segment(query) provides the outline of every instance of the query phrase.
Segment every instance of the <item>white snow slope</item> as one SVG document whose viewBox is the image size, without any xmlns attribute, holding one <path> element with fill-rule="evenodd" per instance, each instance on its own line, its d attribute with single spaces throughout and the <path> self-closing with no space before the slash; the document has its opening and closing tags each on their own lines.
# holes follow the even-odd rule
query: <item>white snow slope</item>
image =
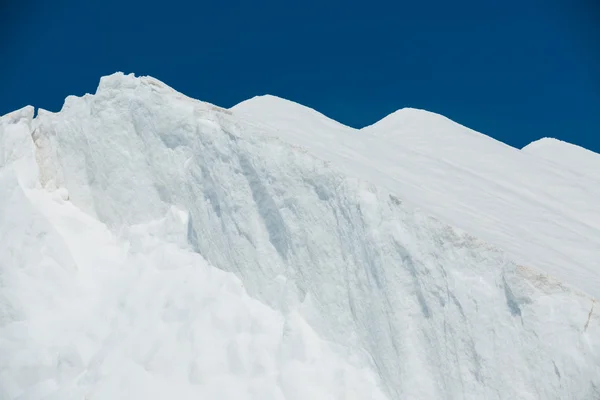
<svg viewBox="0 0 600 400">
<path fill-rule="evenodd" d="M 600 156 L 590 152 L 563 161 L 560 151 L 516 150 L 436 115 L 418 110 L 402 110 L 361 131 L 351 129 L 297 104 L 269 96 L 254 98 L 227 110 L 185 97 L 153 78 L 119 74 L 102 78 L 95 96 L 69 97 L 58 114 L 28 107 L 0 118 L 0 399 L 600 399 L 600 377 L 600 189 L 594 169 Z"/>
</svg>

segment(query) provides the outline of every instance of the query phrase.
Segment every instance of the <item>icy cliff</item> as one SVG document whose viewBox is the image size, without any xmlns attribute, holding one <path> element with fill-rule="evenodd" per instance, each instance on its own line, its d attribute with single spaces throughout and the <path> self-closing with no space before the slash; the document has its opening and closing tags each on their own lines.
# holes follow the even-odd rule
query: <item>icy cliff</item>
<svg viewBox="0 0 600 400">
<path fill-rule="evenodd" d="M 15 399 L 479 399 L 596 399 L 600 397 L 600 281 L 600 192 L 590 174 L 502 144 L 437 115 L 418 110 L 402 110 L 358 132 L 300 105 L 271 96 L 257 97 L 228 110 L 188 98 L 152 78 L 116 74 L 102 79 L 95 95 L 68 98 L 59 114 L 28 108 L 3 116 L 0 126 L 0 398 Z"/>
</svg>

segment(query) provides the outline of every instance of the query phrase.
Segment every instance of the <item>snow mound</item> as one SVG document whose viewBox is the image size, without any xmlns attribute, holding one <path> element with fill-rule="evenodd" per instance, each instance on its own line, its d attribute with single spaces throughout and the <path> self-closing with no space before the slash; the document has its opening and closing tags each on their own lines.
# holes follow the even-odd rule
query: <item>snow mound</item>
<svg viewBox="0 0 600 400">
<path fill-rule="evenodd" d="M 259 111 L 258 116 L 266 122 L 273 123 L 277 126 L 283 126 L 287 127 L 291 126 L 299 121 L 310 122 L 318 122 L 320 126 L 329 129 L 340 129 L 355 130 L 352 128 L 344 125 L 322 114 L 315 110 L 292 101 L 271 95 L 262 95 L 253 97 L 234 106 L 229 110 L 238 113 L 254 115 L 257 110 Z"/>
<path fill-rule="evenodd" d="M 600 154 L 591 151 L 581 147 L 557 139 L 549 138 L 544 138 L 533 142 L 523 148 L 523 152 L 536 156 L 557 164 L 562 168 L 566 168 L 573 171 L 584 175 L 600 183 Z"/>
<path fill-rule="evenodd" d="M 514 219 L 488 225 L 485 216 L 500 218 L 511 207 L 494 209 L 530 193 L 512 208 L 552 210 L 549 201 L 534 201 L 537 189 L 505 183 L 509 176 L 467 172 L 468 161 L 437 178 L 451 163 L 439 154 L 419 155 L 372 130 L 357 131 L 331 122 L 321 115 L 284 102 L 290 120 L 254 106 L 254 100 L 230 111 L 188 98 L 152 78 L 118 74 L 103 78 L 95 95 L 68 98 L 59 114 L 39 110 L 37 119 L 5 116 L 0 121 L 0 143 L 10 143 L 16 131 L 33 139 L 17 159 L 27 167 L 17 168 L 14 156 L 0 169 L 0 239 L 8 245 L 0 249 L 0 399 L 159 399 L 166 398 L 245 399 L 463 399 L 594 399 L 600 394 L 600 319 L 595 298 L 553 277 L 538 269 L 548 265 L 583 273 L 592 285 L 597 276 L 588 262 L 597 252 L 593 226 L 581 224 L 576 214 L 562 208 L 557 218 L 566 231 L 541 232 L 547 227 L 534 217 L 530 237 L 515 229 Z M 548 264 L 555 234 L 584 240 L 576 250 L 559 248 L 569 256 L 586 247 L 588 257 Z M 489 194 L 458 207 L 473 183 Z M 489 229 L 506 242 L 475 238 Z M 449 225 L 457 218 L 467 218 L 464 231 Z M 517 240 L 532 251 L 515 252 Z M 536 262 L 527 264 L 514 261 L 520 256 Z M 552 204 L 568 205 L 559 195 Z M 504 200 L 487 205 L 486 200 L 497 197 Z M 29 185 L 33 173 L 40 183 Z"/>
</svg>

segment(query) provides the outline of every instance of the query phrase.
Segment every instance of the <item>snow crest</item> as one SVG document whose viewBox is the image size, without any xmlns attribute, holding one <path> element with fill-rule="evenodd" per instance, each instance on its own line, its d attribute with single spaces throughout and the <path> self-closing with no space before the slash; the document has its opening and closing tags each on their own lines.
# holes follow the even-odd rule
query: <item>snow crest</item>
<svg viewBox="0 0 600 400">
<path fill-rule="evenodd" d="M 383 181 L 366 179 L 315 149 L 308 151 L 296 139 L 301 135 L 332 144 L 353 129 L 315 117 L 294 128 L 282 117 L 263 118 L 247 106 L 226 110 L 188 98 L 152 78 L 115 75 L 103 78 L 95 96 L 69 97 L 60 113 L 23 111 L 24 118 L 2 117 L 0 142 L 5 147 L 14 132 L 27 132 L 35 144 L 35 157 L 21 157 L 29 168 L 16 169 L 4 162 L 0 182 L 0 238 L 7 244 L 0 252 L 0 312 L 0 372 L 0 397 L 11 399 L 158 399 L 162 398 L 251 399 L 466 399 L 595 399 L 600 393 L 600 318 L 592 297 L 527 265 L 515 263 L 511 255 L 459 229 L 414 207 Z M 32 177 L 34 170 L 40 184 L 20 183 L 21 176 Z M 284 106 L 292 114 L 297 105 Z"/>
<path fill-rule="evenodd" d="M 536 156 L 556 164 L 562 167 L 586 176 L 586 178 L 594 180 L 600 184 L 600 155 L 584 148 L 559 140 L 551 138 L 544 138 L 529 144 L 522 149 L 523 152 Z"/>
</svg>

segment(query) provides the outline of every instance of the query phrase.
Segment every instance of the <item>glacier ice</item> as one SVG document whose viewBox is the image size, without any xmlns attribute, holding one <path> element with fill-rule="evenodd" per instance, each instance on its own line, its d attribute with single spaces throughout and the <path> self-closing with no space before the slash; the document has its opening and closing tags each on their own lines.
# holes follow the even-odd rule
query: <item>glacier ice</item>
<svg viewBox="0 0 600 400">
<path fill-rule="evenodd" d="M 227 110 L 189 98 L 154 79 L 117 74 L 102 78 L 96 94 L 68 98 L 59 114 L 28 107 L 0 118 L 0 398 L 15 399 L 245 399 L 597 399 L 600 395 L 600 278 L 597 261 L 600 257 L 600 189 L 590 183 L 597 177 L 575 164 L 566 167 L 539 154 L 514 149 L 429 112 L 404 109 L 361 131 L 346 127 L 308 108 L 271 96 L 256 97 Z"/>
</svg>

